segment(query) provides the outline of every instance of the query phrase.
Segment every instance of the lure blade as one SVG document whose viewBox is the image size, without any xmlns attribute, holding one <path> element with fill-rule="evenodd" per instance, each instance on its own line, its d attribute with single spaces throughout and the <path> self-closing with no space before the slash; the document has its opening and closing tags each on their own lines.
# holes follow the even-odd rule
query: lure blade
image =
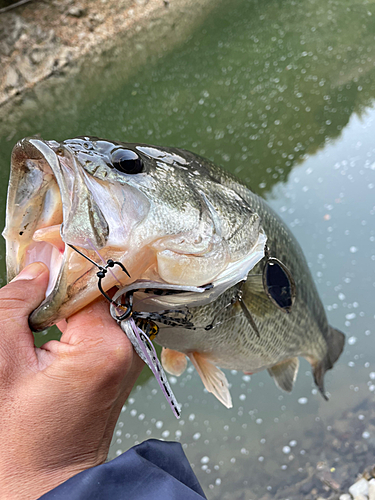
<svg viewBox="0 0 375 500">
<path fill-rule="evenodd" d="M 294 303 L 296 295 L 296 286 L 293 278 L 289 270 L 282 262 L 275 258 L 269 257 L 266 263 L 263 274 L 263 281 L 265 292 L 273 303 L 281 310 L 288 313 L 291 309 Z"/>
<path fill-rule="evenodd" d="M 133 318 L 129 318 L 118 322 L 120 326 L 131 342 L 136 352 L 152 371 L 173 412 L 177 419 L 179 419 L 181 414 L 179 405 L 170 386 L 166 375 L 158 359 L 156 351 L 152 343 L 144 332 L 136 326 Z M 112 312 L 112 307 L 111 309 L 111 313 L 115 320 L 116 319 Z"/>
</svg>

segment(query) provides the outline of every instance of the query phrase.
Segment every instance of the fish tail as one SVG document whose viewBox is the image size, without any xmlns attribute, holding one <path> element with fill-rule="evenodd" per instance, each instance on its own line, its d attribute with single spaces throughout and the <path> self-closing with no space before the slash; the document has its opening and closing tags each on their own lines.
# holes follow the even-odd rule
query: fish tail
<svg viewBox="0 0 375 500">
<path fill-rule="evenodd" d="M 328 400 L 324 387 L 324 376 L 327 370 L 331 369 L 340 356 L 343 350 L 345 342 L 345 335 L 340 331 L 330 326 L 329 327 L 328 337 L 327 339 L 328 351 L 326 355 L 320 362 L 316 363 L 313 369 L 313 374 L 315 382 L 319 390 L 323 396 L 325 400 Z"/>
</svg>

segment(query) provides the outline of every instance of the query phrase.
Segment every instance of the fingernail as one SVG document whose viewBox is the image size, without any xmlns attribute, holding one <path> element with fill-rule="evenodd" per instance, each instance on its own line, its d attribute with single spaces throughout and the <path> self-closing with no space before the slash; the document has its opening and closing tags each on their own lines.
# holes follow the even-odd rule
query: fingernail
<svg viewBox="0 0 375 500">
<path fill-rule="evenodd" d="M 10 281 L 13 282 L 19 280 L 31 280 L 35 279 L 44 272 L 45 272 L 46 268 L 46 267 L 43 263 L 39 262 L 35 262 L 27 266 L 12 280 Z"/>
</svg>

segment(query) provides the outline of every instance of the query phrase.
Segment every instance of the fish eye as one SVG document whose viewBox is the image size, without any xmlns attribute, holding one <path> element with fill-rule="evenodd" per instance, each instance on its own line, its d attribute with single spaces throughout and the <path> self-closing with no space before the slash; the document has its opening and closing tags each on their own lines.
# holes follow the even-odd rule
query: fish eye
<svg viewBox="0 0 375 500">
<path fill-rule="evenodd" d="M 266 293 L 270 299 L 277 307 L 285 312 L 290 312 L 295 300 L 296 292 L 296 288 L 294 280 L 290 272 L 286 266 L 276 258 L 269 258 L 265 266 L 263 273 L 263 282 Z"/>
<path fill-rule="evenodd" d="M 141 158 L 134 151 L 126 149 L 117 149 L 111 153 L 111 161 L 114 168 L 118 171 L 122 173 L 129 174 L 137 174 L 143 171 L 143 162 Z"/>
</svg>

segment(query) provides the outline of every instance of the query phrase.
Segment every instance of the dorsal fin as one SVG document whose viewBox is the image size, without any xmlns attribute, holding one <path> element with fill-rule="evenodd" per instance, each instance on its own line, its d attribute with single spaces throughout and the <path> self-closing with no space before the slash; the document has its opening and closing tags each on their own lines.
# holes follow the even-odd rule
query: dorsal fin
<svg viewBox="0 0 375 500">
<path fill-rule="evenodd" d="M 273 377 L 276 384 L 279 388 L 285 391 L 290 392 L 292 391 L 294 382 L 298 373 L 299 361 L 297 357 L 288 360 L 280 363 L 268 369 L 269 374 Z"/>
</svg>

